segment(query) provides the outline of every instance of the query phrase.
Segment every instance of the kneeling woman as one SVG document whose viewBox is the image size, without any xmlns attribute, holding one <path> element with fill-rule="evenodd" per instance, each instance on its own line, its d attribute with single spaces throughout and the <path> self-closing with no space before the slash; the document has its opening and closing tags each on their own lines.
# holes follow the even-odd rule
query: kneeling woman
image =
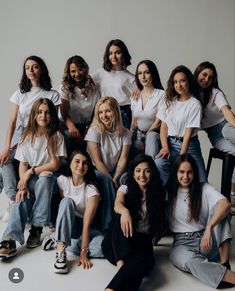
<svg viewBox="0 0 235 291">
<path fill-rule="evenodd" d="M 230 210 L 230 203 L 223 195 L 218 192 L 208 183 L 199 183 L 199 177 L 196 162 L 189 154 L 178 156 L 173 166 L 169 184 L 169 215 L 170 228 L 173 233 L 174 241 L 170 256 L 172 263 L 178 268 L 191 274 L 209 286 L 216 288 L 221 288 L 232 287 L 235 282 L 235 273 L 230 270 L 229 258 L 230 242 L 232 237 L 228 214 Z M 220 255 L 220 262 L 217 263 L 212 261 Z"/>
<path fill-rule="evenodd" d="M 141 283 L 143 277 L 147 275 L 154 265 L 154 261 L 152 239 L 156 234 L 160 235 L 164 224 L 165 202 L 165 192 L 162 186 L 156 166 L 152 158 L 144 154 L 140 154 L 132 161 L 128 175 L 127 185 L 122 185 L 118 190 L 114 209 L 116 214 L 113 223 L 111 223 L 102 245 L 103 254 L 112 264 L 116 265 L 120 268 L 117 273 L 109 284 L 106 290 L 120 290 L 124 291 L 137 290 Z"/>
<path fill-rule="evenodd" d="M 61 201 L 59 206 L 59 210 L 56 223 L 56 233 L 55 237 L 57 244 L 56 263 L 55 261 L 54 268 L 56 273 L 68 273 L 66 253 L 66 247 L 71 245 L 71 238 L 82 238 L 80 253 L 78 260 L 78 265 L 82 265 L 84 269 L 89 269 L 92 265 L 88 257 L 89 251 L 89 245 L 91 233 L 91 225 L 97 209 L 100 198 L 100 196 L 96 186 L 96 177 L 93 165 L 90 157 L 86 151 L 74 150 L 70 158 L 70 176 L 68 177 L 62 175 L 57 178 L 57 182 L 61 193 L 64 197 Z M 99 233 L 94 231 L 93 233 Z"/>
</svg>

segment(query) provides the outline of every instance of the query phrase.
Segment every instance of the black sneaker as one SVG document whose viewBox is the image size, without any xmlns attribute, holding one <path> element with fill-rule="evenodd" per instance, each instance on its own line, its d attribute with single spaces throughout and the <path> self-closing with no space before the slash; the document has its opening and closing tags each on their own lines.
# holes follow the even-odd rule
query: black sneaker
<svg viewBox="0 0 235 291">
<path fill-rule="evenodd" d="M 11 239 L 7 240 L 3 240 L 1 243 L 0 241 L 0 258 L 9 258 L 15 256 L 17 254 L 16 245 L 15 241 Z"/>
<path fill-rule="evenodd" d="M 40 246 L 41 242 L 41 240 L 40 240 L 43 227 L 40 227 L 32 225 L 30 230 L 29 231 L 30 233 L 26 243 L 26 246 L 29 248 L 34 248 Z"/>
<path fill-rule="evenodd" d="M 60 253 L 56 252 L 56 261 L 54 265 L 54 272 L 59 274 L 63 274 L 68 273 L 67 258 L 65 250 L 64 250 Z"/>
</svg>

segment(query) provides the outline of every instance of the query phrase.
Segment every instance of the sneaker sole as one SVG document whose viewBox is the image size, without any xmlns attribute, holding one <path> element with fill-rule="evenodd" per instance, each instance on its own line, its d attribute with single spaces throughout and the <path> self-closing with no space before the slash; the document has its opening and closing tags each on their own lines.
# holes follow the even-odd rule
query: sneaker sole
<svg viewBox="0 0 235 291">
<path fill-rule="evenodd" d="M 54 273 L 59 274 L 64 274 L 68 273 L 68 268 L 67 267 L 62 269 L 63 268 L 59 269 L 54 266 Z"/>
<path fill-rule="evenodd" d="M 17 251 L 15 251 L 9 254 L 3 255 L 5 254 L 0 254 L 0 258 L 3 259 L 7 259 L 13 257 L 17 255 Z"/>
<path fill-rule="evenodd" d="M 40 246 L 41 245 L 41 241 L 39 244 L 33 245 L 28 245 L 26 242 L 26 247 L 30 249 L 32 249 Z"/>
</svg>

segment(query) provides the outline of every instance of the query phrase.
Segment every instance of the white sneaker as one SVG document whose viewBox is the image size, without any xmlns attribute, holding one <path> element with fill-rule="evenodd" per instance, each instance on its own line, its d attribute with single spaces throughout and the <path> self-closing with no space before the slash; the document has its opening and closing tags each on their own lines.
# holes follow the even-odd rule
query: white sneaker
<svg viewBox="0 0 235 291">
<path fill-rule="evenodd" d="M 64 250 L 60 253 L 56 252 L 56 261 L 54 265 L 54 272 L 58 274 L 63 274 L 68 273 L 67 258 L 65 250 Z"/>
<path fill-rule="evenodd" d="M 8 222 L 10 214 L 11 209 L 13 204 L 14 204 L 14 201 L 10 200 L 9 200 L 7 208 L 2 218 L 2 220 L 4 223 Z"/>
</svg>

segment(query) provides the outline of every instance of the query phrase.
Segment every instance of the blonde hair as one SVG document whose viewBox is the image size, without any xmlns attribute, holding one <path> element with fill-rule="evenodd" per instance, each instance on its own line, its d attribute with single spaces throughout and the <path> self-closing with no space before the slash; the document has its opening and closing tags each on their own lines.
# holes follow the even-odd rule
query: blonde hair
<svg viewBox="0 0 235 291">
<path fill-rule="evenodd" d="M 121 113 L 119 105 L 117 101 L 114 97 L 106 96 L 101 98 L 100 98 L 95 107 L 93 120 L 91 124 L 91 127 L 93 127 L 99 131 L 100 133 L 104 133 L 107 129 L 103 123 L 101 121 L 99 117 L 99 109 L 102 104 L 107 103 L 110 107 L 110 108 L 113 113 L 113 118 L 110 130 L 116 134 L 118 136 L 123 134 L 124 132 L 124 127 L 122 122 Z"/>
</svg>

